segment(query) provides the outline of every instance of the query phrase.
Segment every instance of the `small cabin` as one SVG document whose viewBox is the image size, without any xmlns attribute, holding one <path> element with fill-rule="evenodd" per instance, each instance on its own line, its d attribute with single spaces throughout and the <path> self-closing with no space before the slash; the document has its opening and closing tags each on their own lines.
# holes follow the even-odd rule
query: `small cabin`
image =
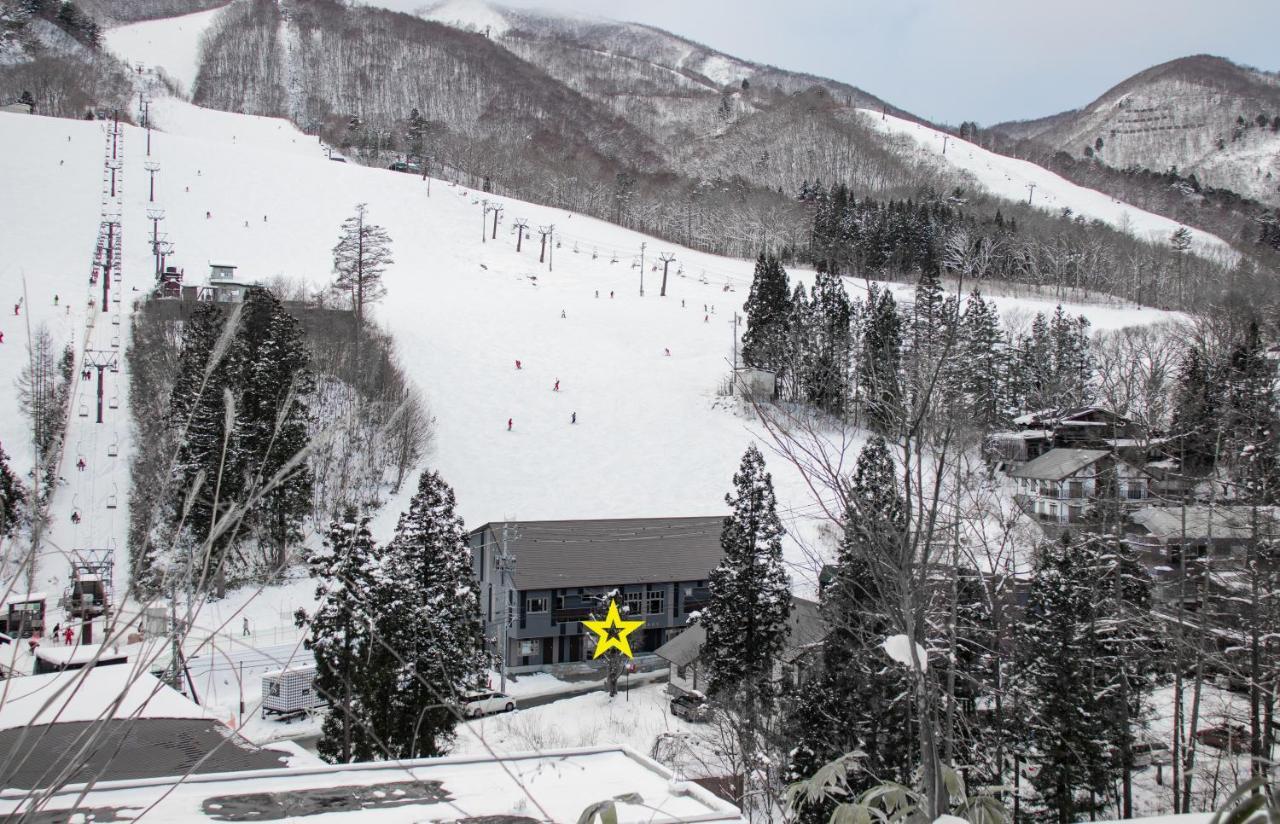
<svg viewBox="0 0 1280 824">
<path fill-rule="evenodd" d="M 210 269 L 207 288 L 200 291 L 199 300 L 216 302 L 231 303 L 242 302 L 249 288 L 256 284 L 237 279 L 237 264 L 225 261 L 210 261 Z"/>
<path fill-rule="evenodd" d="M 43 636 L 45 627 L 45 613 L 47 596 L 43 593 L 29 593 L 12 596 L 5 600 L 3 610 L 0 618 L 3 622 L 0 631 L 14 637 L 22 637 Z"/>
<path fill-rule="evenodd" d="M 90 666 L 97 667 L 127 664 L 130 656 L 126 653 L 104 648 L 102 645 L 86 644 L 80 644 L 71 646 L 60 646 L 46 645 L 37 647 L 34 652 L 33 676 L 69 670 L 77 670 Z"/>
</svg>

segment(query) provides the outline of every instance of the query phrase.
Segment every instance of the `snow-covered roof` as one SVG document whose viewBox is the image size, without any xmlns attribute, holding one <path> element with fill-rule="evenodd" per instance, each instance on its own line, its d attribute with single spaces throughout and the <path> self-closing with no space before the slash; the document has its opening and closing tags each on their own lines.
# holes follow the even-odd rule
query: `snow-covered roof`
<svg viewBox="0 0 1280 824">
<path fill-rule="evenodd" d="M 47 595 L 42 592 L 32 592 L 34 593 L 18 594 L 9 596 L 0 601 L 3 605 L 47 600 Z"/>
<path fill-rule="evenodd" d="M 1253 536 L 1255 511 L 1249 506 L 1202 506 L 1149 506 L 1138 510 L 1130 516 L 1132 522 L 1145 528 L 1150 535 L 1161 540 L 1192 540 L 1223 539 L 1245 539 Z M 1257 511 L 1257 528 L 1261 534 L 1275 534 L 1280 528 L 1280 513 L 1273 507 L 1259 507 Z"/>
<path fill-rule="evenodd" d="M 229 268 L 233 269 L 238 268 L 238 264 L 224 260 L 211 260 L 208 265 L 212 268 Z"/>
<path fill-rule="evenodd" d="M 129 658 L 130 648 L 110 648 L 104 649 L 102 645 L 88 644 L 76 644 L 70 646 L 43 644 L 35 650 L 36 656 L 51 664 L 58 665 L 82 665 L 94 662 L 102 663 L 123 661 Z"/>
<path fill-rule="evenodd" d="M 576 821 L 587 807 L 604 800 L 635 793 L 639 801 L 615 801 L 619 824 L 646 822 L 742 822 L 738 809 L 692 782 L 677 781 L 667 768 L 624 747 L 594 747 L 492 757 L 476 756 L 277 769 L 186 776 L 181 778 L 98 782 L 82 796 L 83 788 L 69 787 L 52 795 L 42 807 L 45 813 L 91 808 L 103 819 L 105 811 L 148 810 L 149 818 L 174 824 L 205 824 L 212 821 L 249 820 L 254 814 L 323 824 L 370 816 L 383 823 L 468 820 L 520 816 L 538 820 Z M 9 790 L 0 792 L 0 817 L 22 809 L 26 793 Z"/>
<path fill-rule="evenodd" d="M 36 724 L 139 718 L 169 718 L 202 719 L 208 717 L 203 709 L 147 672 L 138 672 L 130 665 L 114 665 L 8 679 L 0 693 L 0 730 Z"/>
<path fill-rule="evenodd" d="M 1011 473 L 1011 477 L 1039 480 L 1061 480 L 1111 454 L 1105 450 L 1075 449 L 1056 448 L 1045 453 Z"/>
</svg>

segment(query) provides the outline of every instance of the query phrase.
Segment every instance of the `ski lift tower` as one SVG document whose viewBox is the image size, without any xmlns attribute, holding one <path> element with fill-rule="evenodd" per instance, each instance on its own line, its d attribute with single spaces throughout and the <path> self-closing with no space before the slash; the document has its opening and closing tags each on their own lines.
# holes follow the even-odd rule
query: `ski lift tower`
<svg viewBox="0 0 1280 824">
<path fill-rule="evenodd" d="M 86 349 L 84 355 L 84 365 L 97 369 L 97 385 L 96 389 L 97 409 L 96 423 L 103 423 L 104 371 L 109 368 L 113 373 L 119 370 L 119 356 L 117 352 L 109 350 Z"/>
</svg>

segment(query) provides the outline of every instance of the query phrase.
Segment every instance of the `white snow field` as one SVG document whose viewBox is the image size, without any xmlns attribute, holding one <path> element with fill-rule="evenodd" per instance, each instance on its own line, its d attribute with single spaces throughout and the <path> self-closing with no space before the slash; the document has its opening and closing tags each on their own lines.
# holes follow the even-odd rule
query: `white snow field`
<svg viewBox="0 0 1280 824">
<path fill-rule="evenodd" d="M 860 109 L 866 124 L 882 132 L 908 138 L 935 161 L 970 174 L 981 187 L 1000 197 L 1033 205 L 1047 211 L 1058 213 L 1068 207 L 1074 214 L 1101 221 L 1144 240 L 1168 244 L 1171 234 L 1183 225 L 1168 218 L 1134 207 L 1102 192 L 1077 185 L 1036 164 L 991 152 L 972 143 L 913 122 L 871 110 Z M 1235 258 L 1235 253 L 1225 241 L 1215 235 L 1187 227 L 1192 235 L 1192 251 L 1208 257 Z"/>
<path fill-rule="evenodd" d="M 166 19 L 125 25 L 109 29 L 103 35 L 106 49 L 128 62 L 143 60 L 148 64 L 162 66 L 167 76 L 179 84 L 184 94 L 191 95 L 198 72 L 200 39 L 224 6 L 214 9 Z"/>
</svg>

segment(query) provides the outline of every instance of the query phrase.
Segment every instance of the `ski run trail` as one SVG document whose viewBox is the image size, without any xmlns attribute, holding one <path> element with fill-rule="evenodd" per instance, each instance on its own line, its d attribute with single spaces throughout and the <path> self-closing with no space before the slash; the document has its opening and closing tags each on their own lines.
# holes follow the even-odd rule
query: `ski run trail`
<svg viewBox="0 0 1280 824">
<path fill-rule="evenodd" d="M 72 346 L 77 371 L 48 538 L 31 586 L 49 595 L 50 626 L 62 617 L 54 604 L 66 585 L 69 560 L 92 548 L 114 554 L 117 594 L 127 584 L 128 469 L 132 452 L 125 357 L 132 311 L 154 286 L 149 207 L 164 209 L 158 232 L 176 247 L 168 262 L 185 269 L 187 284 L 204 283 L 211 259 L 236 262 L 239 279 L 292 278 L 319 289 L 332 282 L 332 252 L 340 225 L 360 202 L 391 235 L 394 263 L 383 278 L 388 296 L 373 308 L 374 321 L 391 332 L 406 370 L 425 395 L 435 434 L 421 467 L 437 469 L 456 491 L 459 511 L 471 529 L 489 521 L 719 514 L 745 447 L 759 441 L 773 473 L 797 592 L 812 594 L 816 569 L 795 538 L 820 547 L 819 511 L 798 473 L 771 452 L 749 408 L 719 394 L 735 352 L 733 319 L 747 295 L 754 262 L 704 254 L 562 210 L 472 191 L 437 178 L 428 185 L 418 176 L 330 161 L 322 145 L 286 121 L 207 110 L 155 91 L 151 158 L 145 155 L 145 130 L 121 126 L 122 277 L 108 306 L 88 279 L 103 204 L 104 154 L 110 124 L 0 113 L 0 172 L 14 196 L 0 199 L 7 254 L 0 264 L 0 386 L 13 387 L 25 362 L 28 331 L 46 325 L 58 350 Z M 216 11 L 116 28 L 106 34 L 107 46 L 136 66 L 160 66 L 189 88 L 200 35 Z M 273 647 L 293 642 L 291 612 L 311 605 L 312 584 L 303 578 L 263 590 L 239 591 L 205 609 L 197 626 L 228 625 L 238 633 L 241 615 L 250 618 L 256 644 Z M 0 400 L 0 441 L 23 478 L 33 466 L 30 429 L 11 390 Z M 1102 330 L 1155 322 L 1173 315 L 1130 306 L 1082 304 L 1065 307 Z M 122 368 L 105 376 L 103 424 L 96 423 L 95 381 L 78 380 L 86 348 L 118 353 Z M 375 538 L 387 540 L 415 485 L 416 472 L 374 517 Z M 513 221 L 555 228 L 549 263 L 540 265 L 537 233 L 517 252 Z M 1016 318 L 1055 308 L 1052 299 L 994 297 L 1002 317 Z M 662 252 L 675 254 L 666 297 L 659 297 L 661 271 L 650 268 Z M 482 202 L 503 207 L 496 238 Z M 148 161 L 156 162 L 156 203 L 148 203 Z M 26 591 L 26 579 L 0 582 L 4 592 Z M 900 283 L 896 296 L 910 301 L 913 285 Z"/>
</svg>

